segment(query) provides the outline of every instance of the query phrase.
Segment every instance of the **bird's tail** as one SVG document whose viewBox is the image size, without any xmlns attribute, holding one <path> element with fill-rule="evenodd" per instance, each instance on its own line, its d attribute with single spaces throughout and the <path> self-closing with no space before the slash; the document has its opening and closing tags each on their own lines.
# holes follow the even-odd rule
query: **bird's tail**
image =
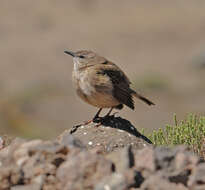
<svg viewBox="0 0 205 190">
<path fill-rule="evenodd" d="M 137 99 L 138 98 L 144 102 L 149 105 L 156 105 L 154 103 L 145 97 L 139 94 L 133 90 L 132 91 L 133 97 L 134 95 Z"/>
</svg>

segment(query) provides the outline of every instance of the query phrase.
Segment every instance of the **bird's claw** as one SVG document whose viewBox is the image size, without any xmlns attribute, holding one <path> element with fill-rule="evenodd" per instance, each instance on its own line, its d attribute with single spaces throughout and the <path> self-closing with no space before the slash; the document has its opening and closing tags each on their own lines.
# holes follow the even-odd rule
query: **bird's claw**
<svg viewBox="0 0 205 190">
<path fill-rule="evenodd" d="M 101 123 L 102 119 L 102 117 L 95 117 L 95 119 L 94 117 L 92 121 L 95 123 Z"/>
<path fill-rule="evenodd" d="M 111 115 L 106 115 L 103 117 L 98 117 L 93 119 L 94 124 L 95 123 L 102 124 L 109 121 L 110 120 L 111 120 L 116 116 L 114 115 L 118 112 L 115 113 Z"/>
<path fill-rule="evenodd" d="M 95 124 L 95 127 L 99 127 L 99 126 L 104 124 L 105 123 L 106 123 L 111 120 L 115 117 L 115 113 L 116 114 L 119 112 L 115 112 L 114 114 L 110 115 L 106 115 L 103 117 L 101 117 L 97 116 L 99 117 L 94 117 L 92 120 L 86 121 L 84 123 L 77 125 L 73 126 L 71 130 L 70 129 L 70 134 L 72 134 L 77 131 L 78 128 L 84 125 L 87 125 L 92 122 L 97 124 Z"/>
</svg>

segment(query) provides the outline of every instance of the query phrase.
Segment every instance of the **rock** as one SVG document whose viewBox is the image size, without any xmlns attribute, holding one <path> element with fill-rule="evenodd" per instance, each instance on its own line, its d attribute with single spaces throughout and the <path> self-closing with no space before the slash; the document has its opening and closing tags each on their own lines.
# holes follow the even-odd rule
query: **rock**
<svg viewBox="0 0 205 190">
<path fill-rule="evenodd" d="M 17 166 L 13 164 L 14 165 L 9 165 L 2 167 L 1 165 L 0 170 L 0 188 L 1 190 L 8 189 L 12 186 L 16 184 L 21 183 L 21 182 L 23 178 L 22 172 L 21 171 Z"/>
<path fill-rule="evenodd" d="M 12 142 L 13 139 L 14 138 L 7 135 L 1 135 L 0 138 L 0 150 L 6 147 Z"/>
<path fill-rule="evenodd" d="M 155 161 L 155 152 L 153 148 L 152 148 L 147 147 L 139 151 L 135 154 L 135 169 L 139 170 L 140 171 L 146 170 L 147 171 L 151 173 L 154 173 L 156 168 Z"/>
<path fill-rule="evenodd" d="M 176 171 L 176 170 L 180 171 L 184 169 L 187 165 L 191 167 L 192 165 L 196 165 L 198 163 L 199 159 L 199 158 L 192 153 L 188 151 L 187 147 L 183 146 L 177 146 L 177 147 L 170 149 L 171 148 L 161 147 L 157 147 L 155 150 L 155 161 L 157 169 L 157 170 L 160 169 L 165 170 L 168 172 Z"/>
<path fill-rule="evenodd" d="M 164 176 L 172 182 L 177 183 L 181 183 L 187 186 L 189 178 L 190 175 L 198 163 L 199 162 L 199 158 L 192 153 L 188 151 L 186 147 L 184 146 L 179 146 L 172 149 L 163 147 L 160 147 L 156 148 L 155 153 L 155 157 L 156 169 L 164 171 Z"/>
<path fill-rule="evenodd" d="M 67 161 L 66 161 L 61 165 L 57 171 L 56 175 L 60 182 L 61 182 L 60 189 L 71 189 L 69 190 L 76 189 L 91 189 L 93 188 L 95 183 L 97 183 L 105 176 L 111 175 L 113 171 L 113 164 L 109 161 L 103 158 L 102 156 L 93 154 L 88 152 L 89 151 L 83 151 L 73 157 L 68 157 Z"/>
<path fill-rule="evenodd" d="M 114 117 L 108 122 L 102 123 L 104 124 L 97 127 L 96 128 L 96 124 L 92 123 L 87 125 L 78 126 L 78 130 L 76 130 L 73 134 L 73 136 L 81 140 L 84 145 L 89 149 L 93 149 L 93 147 L 99 146 L 106 153 L 107 153 L 127 147 L 132 146 L 133 149 L 138 150 L 143 148 L 147 146 L 150 146 L 151 142 L 150 140 L 138 132 L 136 128 L 128 121 L 119 117 Z"/>
<path fill-rule="evenodd" d="M 66 130 L 58 137 L 57 138 L 59 143 L 65 146 L 76 147 L 82 148 L 86 148 L 86 146 L 82 143 L 83 142 L 77 139 L 79 138 L 73 138 L 75 137 L 70 134 L 70 130 Z"/>
<path fill-rule="evenodd" d="M 94 189 L 97 190 L 125 190 L 127 187 L 127 185 L 125 177 L 120 173 L 115 173 L 110 176 L 106 176 L 103 180 L 103 181 L 96 185 Z"/>
<path fill-rule="evenodd" d="M 30 184 L 26 185 L 19 185 L 12 187 L 11 186 L 11 190 L 41 190 L 41 186 L 38 184 Z"/>
<path fill-rule="evenodd" d="M 43 189 L 47 189 L 50 187 L 54 188 L 54 186 L 57 186 L 59 182 L 56 176 L 56 171 L 60 166 L 67 158 L 68 154 L 75 155 L 74 153 L 80 152 L 79 146 L 75 145 L 74 140 L 71 136 L 69 143 L 60 143 L 56 141 L 52 141 L 32 140 L 27 142 L 23 140 L 19 139 L 14 140 L 9 146 L 3 149 L 0 153 L 0 159 L 1 163 L 0 172 L 0 189 L 7 189 L 12 186 L 14 190 L 15 189 Z"/>
<path fill-rule="evenodd" d="M 132 149 L 132 147 L 130 146 L 128 147 L 126 147 L 121 150 L 115 151 L 110 153 L 106 155 L 106 158 L 110 160 L 114 163 L 115 163 L 115 171 L 118 172 L 122 172 L 122 173 L 129 169 L 130 167 L 131 169 L 134 165 L 134 155 Z"/>
<path fill-rule="evenodd" d="M 195 167 L 191 176 L 190 175 L 190 179 L 188 185 L 190 188 L 199 189 L 203 187 L 205 187 L 205 163 L 202 163 L 200 164 L 196 167 Z"/>
<path fill-rule="evenodd" d="M 15 138 L 10 144 L 10 145 L 3 148 L 0 152 L 0 164 L 1 166 L 3 162 L 5 166 L 5 164 L 11 164 L 9 163 L 13 162 L 13 154 L 15 150 L 18 150 L 18 147 L 23 143 L 27 141 L 19 138 Z"/>
<path fill-rule="evenodd" d="M 114 190 L 165 190 L 173 189 L 180 190 L 201 190 L 205 189 L 205 162 L 192 153 L 184 146 L 178 146 L 173 148 L 163 147 L 155 147 L 146 142 L 145 138 L 131 134 L 122 129 L 122 125 L 120 130 L 113 127 L 103 126 L 95 127 L 90 124 L 80 128 L 72 135 L 67 130 L 56 139 L 51 141 L 35 140 L 26 141 L 22 139 L 16 138 L 7 146 L 0 150 L 0 190 L 6 190 L 10 189 L 15 190 L 54 190 L 82 190 Z M 123 120 L 127 124 L 132 125 Z"/>
<path fill-rule="evenodd" d="M 171 183 L 166 179 L 164 178 L 160 175 L 153 175 L 151 176 L 147 179 L 145 181 L 140 188 L 140 190 L 187 190 L 189 189 L 184 186 L 185 185 L 179 184 Z"/>
</svg>

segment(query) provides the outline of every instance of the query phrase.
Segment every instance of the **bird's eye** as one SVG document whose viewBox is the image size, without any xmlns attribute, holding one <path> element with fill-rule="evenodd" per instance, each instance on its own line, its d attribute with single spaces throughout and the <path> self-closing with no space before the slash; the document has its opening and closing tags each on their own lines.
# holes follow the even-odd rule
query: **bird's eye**
<svg viewBox="0 0 205 190">
<path fill-rule="evenodd" d="M 81 58 L 82 58 L 82 59 L 86 57 L 82 55 L 78 57 Z"/>
</svg>

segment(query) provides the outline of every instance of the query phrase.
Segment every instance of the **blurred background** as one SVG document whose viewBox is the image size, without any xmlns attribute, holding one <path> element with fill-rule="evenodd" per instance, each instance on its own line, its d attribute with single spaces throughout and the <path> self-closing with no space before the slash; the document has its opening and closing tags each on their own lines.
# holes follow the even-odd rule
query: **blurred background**
<svg viewBox="0 0 205 190">
<path fill-rule="evenodd" d="M 74 50 L 92 50 L 118 64 L 125 72 L 132 82 L 133 87 L 157 104 L 153 107 L 149 107 L 140 101 L 136 101 L 134 112 L 125 107 L 118 115 L 129 120 L 139 129 L 144 128 L 149 132 L 154 129 L 173 123 L 173 114 L 176 113 L 178 120 L 184 119 L 187 113 L 205 114 L 205 1 L 177 0 L 140 0 L 130 1 L 118 0 L 112 1 L 106 0 L 102 1 L 98 0 L 46 0 L 42 1 L 38 0 L 11 0 L 2 0 L 0 10 L 0 134 L 4 133 L 31 138 L 41 138 L 50 139 L 58 135 L 64 130 L 93 117 L 97 109 L 85 103 L 78 98 L 72 85 L 71 74 L 73 66 L 71 58 L 63 53 L 64 49 Z"/>
</svg>

